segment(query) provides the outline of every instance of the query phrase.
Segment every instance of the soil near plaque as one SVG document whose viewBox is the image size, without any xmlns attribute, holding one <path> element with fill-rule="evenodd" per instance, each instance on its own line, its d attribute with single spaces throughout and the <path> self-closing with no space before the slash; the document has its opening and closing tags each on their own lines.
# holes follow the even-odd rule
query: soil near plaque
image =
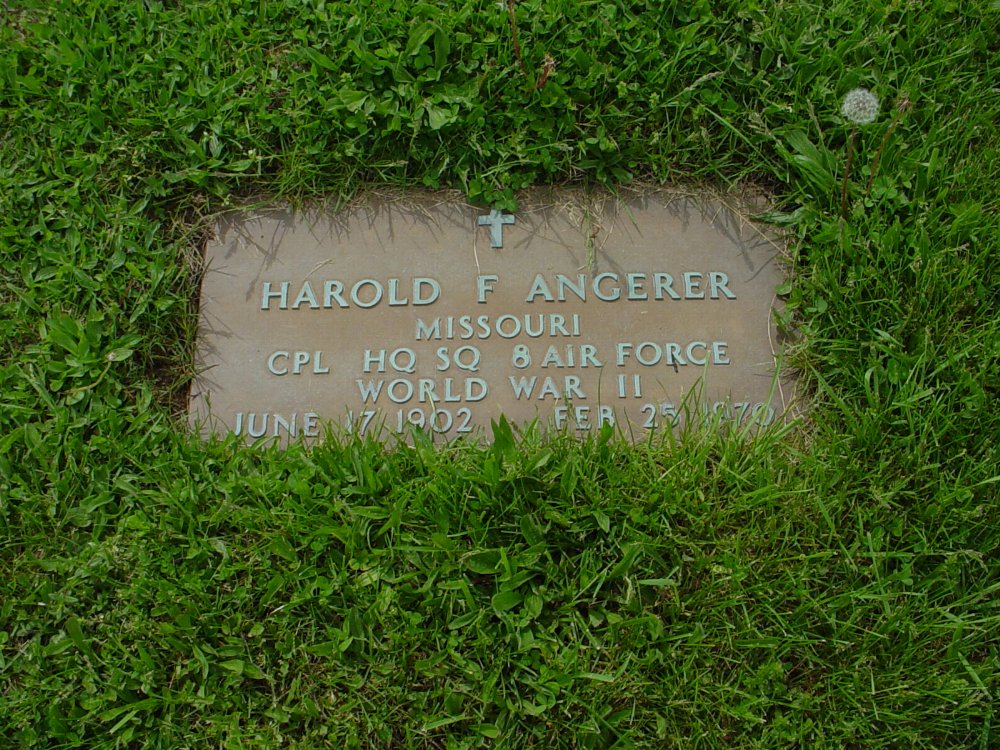
<svg viewBox="0 0 1000 750">
<path fill-rule="evenodd" d="M 791 403 L 792 383 L 776 374 L 781 354 L 774 313 L 783 249 L 776 237 L 747 218 L 753 208 L 744 198 L 683 194 L 661 190 L 620 196 L 556 190 L 525 195 L 515 215 L 488 211 L 433 192 L 368 198 L 338 212 L 271 207 L 221 216 L 206 250 L 197 351 L 198 374 L 192 385 L 189 407 L 191 423 L 206 434 L 234 432 L 250 440 L 316 439 L 327 424 L 362 434 L 390 435 L 417 426 L 448 437 L 488 435 L 490 423 L 503 415 L 512 423 L 538 422 L 582 436 L 610 424 L 633 439 L 698 420 L 751 429 L 781 419 Z"/>
</svg>

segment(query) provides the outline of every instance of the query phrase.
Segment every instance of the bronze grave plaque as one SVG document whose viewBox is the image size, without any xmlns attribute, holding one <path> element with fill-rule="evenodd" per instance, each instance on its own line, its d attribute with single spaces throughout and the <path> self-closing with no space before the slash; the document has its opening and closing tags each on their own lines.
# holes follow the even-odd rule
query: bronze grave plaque
<svg viewBox="0 0 1000 750">
<path fill-rule="evenodd" d="M 503 414 L 514 425 L 537 419 L 545 426 L 583 435 L 611 425 L 633 439 L 698 418 L 741 428 L 769 424 L 787 411 L 790 384 L 776 375 L 780 354 L 775 323 L 776 287 L 782 282 L 780 242 L 748 219 L 738 200 L 658 191 L 621 197 L 555 190 L 528 195 L 514 214 L 485 210 L 437 193 L 409 193 L 385 198 L 369 197 L 341 211 L 269 209 L 228 213 L 219 219 L 207 247 L 202 289 L 196 376 L 189 399 L 191 423 L 205 434 L 235 432 L 248 440 L 317 438 L 327 426 L 386 437 L 415 425 L 442 436 L 489 436 L 489 425 Z"/>
</svg>

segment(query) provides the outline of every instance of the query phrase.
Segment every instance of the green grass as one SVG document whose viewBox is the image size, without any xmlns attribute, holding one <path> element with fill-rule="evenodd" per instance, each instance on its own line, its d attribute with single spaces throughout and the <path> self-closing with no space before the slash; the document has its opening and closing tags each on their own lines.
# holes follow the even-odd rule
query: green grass
<svg viewBox="0 0 1000 750">
<path fill-rule="evenodd" d="M 0 3 L 0 746 L 15 748 L 626 747 L 993 748 L 1000 739 L 994 707 L 1000 687 L 1000 309 L 1000 136 L 1000 7 L 988 2 L 527 2 L 515 4 L 520 64 L 507 11 L 495 3 L 45 1 Z M 617 185 L 634 179 L 764 187 L 774 195 L 773 221 L 789 229 L 794 269 L 786 316 L 810 409 L 800 423 L 749 441 L 704 432 L 630 447 L 605 434 L 587 441 L 502 435 L 492 446 L 416 444 L 395 450 L 364 441 L 268 451 L 190 437 L 181 410 L 191 372 L 202 218 L 252 197 L 347 197 L 369 184 L 462 188 L 473 201 L 513 208 L 520 187 L 574 181 Z M 848 128 L 838 115 L 842 95 L 861 84 L 883 99 L 883 113 L 856 136 L 846 221 L 839 216 Z M 888 140 L 869 196 L 865 190 L 896 101 L 913 101 Z M 538 78 L 547 53 L 557 66 L 541 89 Z"/>
</svg>

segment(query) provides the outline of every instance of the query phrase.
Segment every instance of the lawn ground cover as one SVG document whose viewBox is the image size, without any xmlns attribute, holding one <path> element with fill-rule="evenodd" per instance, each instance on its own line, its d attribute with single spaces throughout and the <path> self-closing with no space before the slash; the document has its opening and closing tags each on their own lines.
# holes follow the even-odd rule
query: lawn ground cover
<svg viewBox="0 0 1000 750">
<path fill-rule="evenodd" d="M 1000 190 L 1000 8 L 992 2 L 533 2 L 114 1 L 0 3 L 0 747 L 23 748 L 613 748 L 990 748 L 998 746 L 1000 674 L 1000 404 Z M 494 444 L 440 446 L 418 433 L 409 447 L 343 439 L 285 451 L 190 436 L 183 411 L 193 358 L 199 251 L 209 217 L 248 200 L 343 200 L 370 186 L 459 188 L 475 203 L 514 209 L 519 189 L 538 184 L 623 185 L 633 181 L 765 189 L 790 243 L 791 280 L 782 290 L 806 416 L 752 439 L 705 429 L 628 446 L 609 430 L 583 441 L 498 428 Z M 854 126 L 840 113 L 844 94 L 863 86 L 882 100 L 875 121 Z"/>
</svg>

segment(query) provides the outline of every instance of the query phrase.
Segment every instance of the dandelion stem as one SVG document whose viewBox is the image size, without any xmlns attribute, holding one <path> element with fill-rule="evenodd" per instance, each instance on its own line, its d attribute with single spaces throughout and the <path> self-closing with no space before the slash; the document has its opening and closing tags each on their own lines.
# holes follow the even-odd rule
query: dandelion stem
<svg viewBox="0 0 1000 750">
<path fill-rule="evenodd" d="M 515 10 L 516 0 L 507 0 L 507 6 L 512 35 L 512 43 L 515 56 L 524 74 L 527 75 L 528 73 L 523 60 L 518 38 L 518 33 Z"/>
<path fill-rule="evenodd" d="M 848 181 L 853 159 L 853 144 L 857 127 L 852 126 L 847 145 L 847 158 L 843 177 L 841 210 L 842 218 L 847 219 L 847 203 Z"/>
<path fill-rule="evenodd" d="M 865 197 L 869 197 L 880 162 L 883 153 L 888 143 L 891 136 L 899 122 L 903 113 L 909 110 L 910 104 L 908 99 L 904 96 L 897 108 L 891 123 L 884 136 L 874 157 L 865 193 Z"/>
</svg>

